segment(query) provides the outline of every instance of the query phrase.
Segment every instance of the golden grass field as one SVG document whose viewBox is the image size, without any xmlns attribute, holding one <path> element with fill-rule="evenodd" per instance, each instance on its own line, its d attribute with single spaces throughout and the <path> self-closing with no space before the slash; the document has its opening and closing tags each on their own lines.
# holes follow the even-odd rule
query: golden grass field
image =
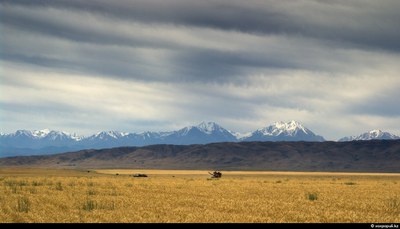
<svg viewBox="0 0 400 229">
<path fill-rule="evenodd" d="M 30 169 L 2 168 L 0 172 L 0 222 L 205 222 L 366 222 L 400 222 L 400 174 L 307 173 L 285 172 L 223 172 L 222 179 L 210 179 L 206 171 L 152 170 L 109 170 L 87 171 L 52 169 Z M 127 175 L 134 173 L 145 173 L 150 176 L 146 178 L 134 178 Z"/>
</svg>

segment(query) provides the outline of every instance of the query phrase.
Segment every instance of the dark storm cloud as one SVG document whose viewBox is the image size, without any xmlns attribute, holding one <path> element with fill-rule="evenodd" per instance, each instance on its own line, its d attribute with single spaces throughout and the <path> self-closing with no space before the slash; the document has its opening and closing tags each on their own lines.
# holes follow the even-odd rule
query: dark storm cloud
<svg viewBox="0 0 400 229">
<path fill-rule="evenodd" d="M 253 0 L 249 1 L 229 0 L 199 1 L 175 0 L 149 0 L 129 1 L 125 0 L 115 1 L 93 0 L 89 1 L 69 0 L 52 0 L 24 1 L 2 0 L 2 4 L 18 4 L 30 7 L 47 7 L 66 8 L 72 10 L 85 11 L 115 18 L 153 23 L 168 23 L 180 25 L 209 27 L 226 30 L 237 30 L 245 32 L 254 33 L 297 35 L 314 37 L 320 39 L 328 40 L 363 48 L 374 48 L 392 51 L 400 51 L 400 27 L 398 23 L 400 19 L 398 12 L 400 8 L 400 2 L 396 0 L 370 1 L 277 1 Z M 1 20 L 8 20 L 6 16 Z"/>
<path fill-rule="evenodd" d="M 137 47 L 148 46 L 158 48 L 168 47 L 175 48 L 170 44 L 163 44 L 162 41 L 154 42 L 150 40 L 146 40 L 138 36 L 130 36 L 113 33 L 112 27 L 101 27 L 99 26 L 95 27 L 89 22 L 81 22 L 68 17 L 67 15 L 60 15 L 50 14 L 46 10 L 33 12 L 28 9 L 3 9 L 1 12 L 1 22 L 5 25 L 11 27 L 15 27 L 21 30 L 43 35 L 52 36 L 73 41 L 87 43 L 91 43 L 103 45 L 116 45 Z"/>
<path fill-rule="evenodd" d="M 13 46 L 9 44 L 3 46 L 0 54 L 2 59 L 66 69 L 78 69 L 92 74 L 143 80 L 174 81 L 174 80 L 203 81 L 215 80 L 220 82 L 237 80 L 237 76 L 241 76 L 261 72 L 267 72 L 267 69 L 299 69 L 321 71 L 351 70 L 347 53 L 338 54 L 333 51 L 344 48 L 380 49 L 397 52 L 399 47 L 400 33 L 398 23 L 400 17 L 396 10 L 400 5 L 398 1 L 384 1 L 375 9 L 376 3 L 372 1 L 355 2 L 337 1 L 254 1 L 246 2 L 231 0 L 201 1 L 168 0 L 114 1 L 64 1 L 60 0 L 18 1 L 2 0 L 1 25 L 12 32 L 4 36 L 12 43 L 16 36 L 33 34 L 33 39 L 26 39 Z M 259 38 L 277 36 L 277 40 L 266 45 L 264 41 L 252 43 L 244 38 L 242 42 L 226 40 L 235 50 L 224 50 L 217 47 L 196 47 L 196 39 L 185 44 L 172 38 L 165 38 L 163 32 L 144 35 L 140 28 L 155 29 L 164 26 L 163 30 L 184 30 L 188 33 L 200 28 L 214 28 L 218 31 L 226 31 L 224 36 L 229 37 L 229 33 L 250 33 Z M 33 46 L 37 43 L 34 36 L 63 39 L 73 42 L 80 54 L 72 57 L 65 57 L 61 46 L 51 49 L 45 46 L 39 51 L 28 53 L 18 46 L 22 43 Z M 161 64 L 160 68 L 169 68 L 169 72 L 149 70 L 141 64 L 141 56 L 134 49 L 138 48 L 164 50 L 166 56 L 152 61 Z M 128 56 L 121 50 L 109 53 L 101 47 L 117 46 L 131 49 Z M 87 52 L 86 44 L 98 45 L 97 51 Z M 207 33 L 193 34 L 207 42 Z M 12 30 L 25 31 L 19 34 L 13 34 Z M 359 59 L 354 65 L 364 64 Z M 45 50 L 53 51 L 50 56 Z M 211 34 L 209 40 L 215 39 Z M 286 37 L 292 40 L 286 42 Z"/>
</svg>

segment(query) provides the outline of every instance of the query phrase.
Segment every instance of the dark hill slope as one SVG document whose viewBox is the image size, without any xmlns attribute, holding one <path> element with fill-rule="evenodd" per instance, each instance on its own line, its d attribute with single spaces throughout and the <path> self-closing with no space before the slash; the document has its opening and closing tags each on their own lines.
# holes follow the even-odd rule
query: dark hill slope
<svg viewBox="0 0 400 229">
<path fill-rule="evenodd" d="M 141 147 L 124 147 L 96 150 L 87 150 L 44 156 L 9 157 L 0 159 L 0 166 L 64 167 L 105 168 L 141 168 L 164 169 L 204 169 L 235 170 L 268 170 L 291 171 L 332 171 L 355 172 L 400 172 L 400 140 L 375 140 L 371 141 L 333 142 L 261 142 L 215 143 L 203 145 L 156 145 Z"/>
</svg>

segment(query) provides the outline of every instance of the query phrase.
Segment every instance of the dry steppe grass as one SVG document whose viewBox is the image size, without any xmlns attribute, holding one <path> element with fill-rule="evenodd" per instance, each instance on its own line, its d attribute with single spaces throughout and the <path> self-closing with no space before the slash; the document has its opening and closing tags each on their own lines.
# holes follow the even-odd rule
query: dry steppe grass
<svg viewBox="0 0 400 229">
<path fill-rule="evenodd" d="M 222 179 L 210 179 L 206 171 L 154 170 L 110 170 L 88 171 L 48 169 L 4 169 L 0 169 L 0 222 L 400 222 L 400 174 L 301 173 L 267 172 L 223 172 Z M 134 178 L 127 175 L 134 173 L 145 173 L 150 176 L 146 178 Z"/>
</svg>

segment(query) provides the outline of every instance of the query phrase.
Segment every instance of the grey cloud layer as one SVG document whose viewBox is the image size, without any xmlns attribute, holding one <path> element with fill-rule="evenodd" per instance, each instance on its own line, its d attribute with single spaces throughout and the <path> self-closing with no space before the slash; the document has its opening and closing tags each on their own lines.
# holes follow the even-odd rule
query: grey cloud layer
<svg viewBox="0 0 400 229">
<path fill-rule="evenodd" d="M 288 68 L 327 71 L 347 70 L 349 61 L 359 65 L 364 63 L 364 58 L 358 55 L 356 60 L 348 60 L 349 53 L 340 49 L 384 50 L 392 52 L 399 52 L 400 29 L 398 25 L 400 17 L 395 9 L 399 9 L 400 5 L 399 1 L 385 1 L 379 3 L 368 1 L 350 3 L 338 1 L 254 1 L 250 2 L 234 1 L 102 1 L 57 1 L 8 1 L 2 1 L 1 19 L 4 30 L 16 30 L 25 31 L 17 35 L 23 36 L 27 33 L 37 34 L 33 39 L 14 42 L 13 46 L 5 46 L 2 55 L 2 59 L 66 68 L 78 67 L 87 71 L 107 75 L 146 80 L 154 79 L 170 81 L 175 79 L 202 80 L 216 79 L 222 80 L 253 73 L 253 68 L 258 68 L 256 72 L 271 68 Z M 58 44 L 48 47 L 45 43 L 38 52 L 26 53 L 24 49 L 19 51 L 20 44 L 36 45 L 37 41 L 51 37 L 70 41 L 78 53 L 70 58 L 59 57 L 64 51 Z M 144 74 L 147 70 L 140 62 L 148 52 L 152 53 L 157 52 L 151 61 L 164 68 L 168 65 L 170 74 Z M 5 35 L 5 40 L 14 41 L 13 31 Z M 124 51 L 118 50 L 115 46 L 123 47 Z M 111 63 L 103 69 L 105 61 Z M 240 36 L 240 40 L 234 38 Z"/>
<path fill-rule="evenodd" d="M 399 88 L 400 38 L 400 0 L 371 1 L 294 1 L 252 0 L 248 1 L 228 0 L 201 1 L 183 0 L 141 0 L 137 1 L 119 0 L 114 1 L 98 0 L 83 1 L 73 0 L 54 0 L 20 1 L 0 0 L 0 42 L 1 92 L 0 107 L 3 119 L 7 121 L 1 128 L 12 130 L 23 128 L 79 128 L 79 120 L 85 123 L 84 131 L 92 134 L 94 128 L 134 131 L 139 127 L 143 130 L 167 130 L 204 120 L 213 120 L 239 131 L 254 129 L 275 121 L 297 119 L 329 139 L 365 131 L 360 126 L 367 128 L 385 128 L 398 134 L 400 114 L 397 102 Z M 38 122 L 24 127 L 24 121 L 34 118 Z M 107 122 L 113 116 L 115 123 Z M 87 91 L 80 84 L 88 86 Z"/>
<path fill-rule="evenodd" d="M 176 0 L 105 1 L 101 0 L 82 1 L 76 0 L 52 0 L 24 1 L 2 0 L 3 4 L 19 4 L 31 7 L 43 7 L 66 8 L 73 10 L 84 11 L 121 19 L 157 23 L 170 23 L 179 25 L 208 27 L 226 30 L 237 30 L 245 32 L 282 34 L 310 36 L 344 43 L 352 43 L 353 45 L 399 51 L 400 29 L 398 25 L 400 18 L 398 11 L 400 4 L 398 0 L 368 1 L 345 1 L 339 0 L 327 1 L 295 1 L 253 0 L 247 1 L 231 0 L 198 1 Z M 15 18 L 10 21 L 16 23 L 21 22 Z"/>
</svg>

